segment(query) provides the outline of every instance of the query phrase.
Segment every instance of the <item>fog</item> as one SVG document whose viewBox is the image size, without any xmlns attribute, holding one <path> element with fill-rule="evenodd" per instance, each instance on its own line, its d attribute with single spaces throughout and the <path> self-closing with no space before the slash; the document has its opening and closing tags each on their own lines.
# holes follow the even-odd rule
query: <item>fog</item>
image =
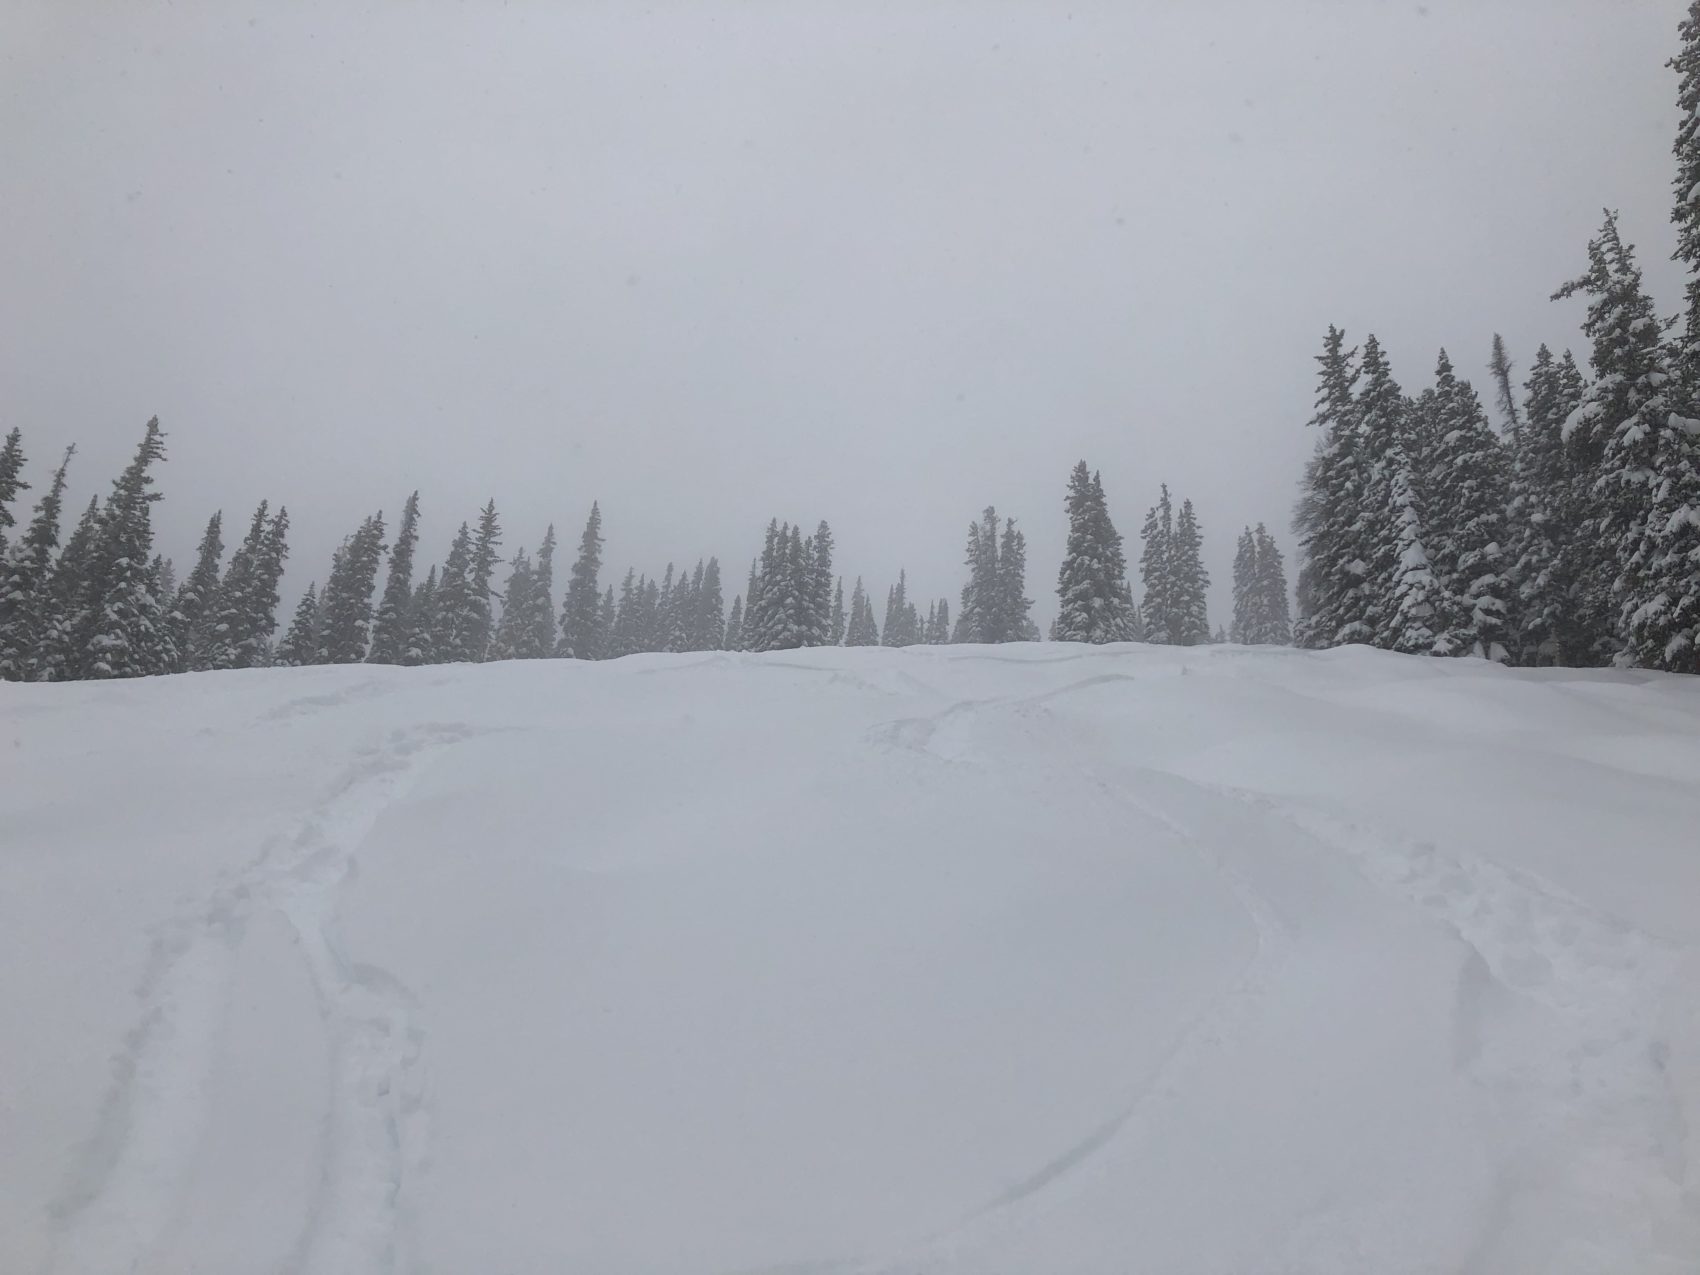
<svg viewBox="0 0 1700 1275">
<path fill-rule="evenodd" d="M 424 560 L 441 560 L 456 525 L 494 495 L 513 551 L 555 523 L 569 553 L 593 498 L 605 512 L 605 575 L 719 554 L 735 593 L 768 518 L 832 522 L 842 571 L 882 593 L 903 566 L 917 597 L 957 596 L 966 523 L 991 502 L 1029 533 L 1029 592 L 1042 625 L 1053 612 L 1065 476 L 1078 458 L 1102 470 L 1115 518 L 1131 542 L 1161 480 L 1199 507 L 1219 624 L 1239 526 L 1265 520 L 1290 552 L 1289 515 L 1305 455 L 1315 356 L 1327 323 L 1381 336 L 1407 389 L 1425 381 L 1442 344 L 1479 387 L 1494 330 L 1526 368 L 1537 343 L 1576 344 L 1580 305 L 1545 298 L 1576 272 L 1605 205 L 1618 208 L 1663 310 L 1679 304 L 1668 214 L 1678 0 L 1503 0 L 1467 3 L 761 4 L 28 4 L 0 10 L 0 428 L 23 427 L 34 479 L 74 439 L 72 510 L 111 480 L 154 413 L 169 432 L 158 545 L 184 569 L 206 515 L 222 506 L 229 542 L 262 496 L 289 505 L 294 527 L 287 599 L 325 573 L 333 546 L 367 513 L 422 491 Z"/>
</svg>

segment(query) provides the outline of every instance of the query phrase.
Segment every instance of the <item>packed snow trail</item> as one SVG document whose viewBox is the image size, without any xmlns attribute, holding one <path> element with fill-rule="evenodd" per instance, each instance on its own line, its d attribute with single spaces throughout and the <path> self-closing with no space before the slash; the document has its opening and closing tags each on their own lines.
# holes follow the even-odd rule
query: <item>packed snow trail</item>
<svg viewBox="0 0 1700 1275">
<path fill-rule="evenodd" d="M 0 969 L 9 1033 L 0 1080 L 0 1269 L 70 1275 L 204 1270 L 233 1275 L 583 1271 L 620 1275 L 1080 1273 L 1693 1273 L 1700 1250 L 1700 846 L 1700 680 L 1598 671 L 1529 672 L 1348 650 L 1021 646 L 661 656 L 421 669 L 302 669 L 65 686 L 1 686 L 0 925 L 16 953 Z"/>
</svg>

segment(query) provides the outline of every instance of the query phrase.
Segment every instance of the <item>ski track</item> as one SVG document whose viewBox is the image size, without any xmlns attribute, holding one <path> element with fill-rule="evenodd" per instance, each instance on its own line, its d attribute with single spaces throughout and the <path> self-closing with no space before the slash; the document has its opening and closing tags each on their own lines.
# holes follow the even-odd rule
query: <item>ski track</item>
<svg viewBox="0 0 1700 1275">
<path fill-rule="evenodd" d="M 1653 1269 L 1663 1275 L 1693 1275 L 1700 1246 L 1700 1182 L 1690 1182 L 1693 1147 L 1667 1070 L 1666 1009 L 1684 951 L 1572 898 L 1533 874 L 1444 852 L 1431 843 L 1400 840 L 1310 807 L 1234 787 L 1198 783 L 1168 771 L 1145 770 L 1163 781 L 1254 809 L 1261 818 L 1282 821 L 1465 944 L 1454 1013 L 1454 1064 L 1483 1091 L 1486 1129 L 1505 1152 L 1463 1275 L 1499 1275 L 1512 1270 L 1574 1275 L 1610 1270 L 1625 1235 L 1651 1236 L 1668 1260 Z M 1185 1076 L 1199 1050 L 1222 1047 L 1250 1019 L 1297 938 L 1246 877 L 1190 826 L 1126 783 L 1103 775 L 1078 747 L 1059 735 L 1054 755 L 1073 757 L 1072 772 L 1112 800 L 1165 827 L 1215 868 L 1255 924 L 1258 947 L 1236 983 L 1192 1020 L 1127 1105 L 1003 1194 L 949 1226 L 879 1261 L 849 1264 L 860 1275 L 898 1275 L 929 1255 L 941 1256 L 999 1214 L 1040 1195 L 1088 1165 Z M 1002 709 L 1025 735 L 1050 718 L 1045 704 L 1079 691 L 1138 677 L 1110 673 L 1020 698 L 954 702 L 936 713 L 888 722 L 870 733 L 871 742 L 950 765 L 965 764 L 979 715 Z M 1572 1225 L 1562 1237 L 1536 1225 L 1556 1195 Z M 1525 1211 L 1520 1204 L 1538 1195 L 1546 1208 Z"/>
<path fill-rule="evenodd" d="M 231 999 L 237 953 L 249 918 L 269 907 L 280 910 L 296 931 L 318 998 L 333 1056 L 317 1196 L 288 1269 L 294 1275 L 343 1275 L 394 1270 L 406 1227 L 399 1196 L 406 1177 L 422 1161 L 424 1125 L 420 1030 L 413 1023 L 412 998 L 392 976 L 348 960 L 334 926 L 338 894 L 373 826 L 431 754 L 475 733 L 459 724 L 429 724 L 394 733 L 382 744 L 359 753 L 318 808 L 290 834 L 269 841 L 256 861 L 195 908 L 158 926 L 137 995 L 142 1011 L 113 1061 L 113 1077 L 80 1163 L 51 1210 L 55 1237 L 48 1275 L 118 1275 L 150 1269 L 184 1210 L 182 1198 L 209 1115 L 207 1096 Z"/>
</svg>

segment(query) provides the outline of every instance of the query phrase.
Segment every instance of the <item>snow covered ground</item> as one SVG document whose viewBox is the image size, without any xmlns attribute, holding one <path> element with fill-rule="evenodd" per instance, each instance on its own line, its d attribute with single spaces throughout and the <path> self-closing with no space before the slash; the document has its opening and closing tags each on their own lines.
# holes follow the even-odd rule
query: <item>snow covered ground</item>
<svg viewBox="0 0 1700 1275">
<path fill-rule="evenodd" d="M 429 1272 L 435 1275 L 825 1273 L 1694 1273 L 1700 1248 L 1700 679 L 1593 671 L 1524 672 L 1366 651 L 1035 647 L 809 651 L 399 670 L 355 667 L 202 675 L 109 685 L 0 686 L 0 1270 L 60 1275 Z"/>
</svg>

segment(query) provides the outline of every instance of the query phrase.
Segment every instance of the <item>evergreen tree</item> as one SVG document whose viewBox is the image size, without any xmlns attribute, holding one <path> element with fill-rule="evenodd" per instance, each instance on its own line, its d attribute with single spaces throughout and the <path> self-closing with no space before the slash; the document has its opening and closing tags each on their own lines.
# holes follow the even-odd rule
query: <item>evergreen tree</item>
<svg viewBox="0 0 1700 1275">
<path fill-rule="evenodd" d="M 376 578 L 386 547 L 384 540 L 385 525 L 381 511 L 365 519 L 359 528 L 343 543 L 333 562 L 332 570 L 320 600 L 318 664 L 348 664 L 364 662 L 367 656 Z"/>
<path fill-rule="evenodd" d="M 1359 372 L 1355 365 L 1356 350 L 1346 350 L 1342 330 L 1329 326 L 1320 363 L 1318 394 L 1311 422 L 1321 433 L 1306 470 L 1302 494 L 1294 519 L 1301 552 L 1299 590 L 1302 606 L 1295 636 L 1300 646 L 1319 648 L 1371 640 L 1371 590 L 1368 578 L 1371 520 L 1365 504 L 1368 490 L 1356 394 Z M 1147 627 L 1150 641 L 1164 641 L 1152 629 L 1148 598 Z"/>
<path fill-rule="evenodd" d="M 472 585 L 468 577 L 472 552 L 472 535 L 469 525 L 463 522 L 458 529 L 438 579 L 435 592 L 430 640 L 435 663 L 471 662 L 473 658 L 475 621 L 473 614 Z"/>
<path fill-rule="evenodd" d="M 1411 436 L 1408 402 L 1399 387 L 1375 335 L 1367 336 L 1363 349 L 1357 410 L 1366 488 L 1366 522 L 1370 530 L 1365 581 L 1368 598 L 1368 641 L 1388 649 L 1410 653 L 1436 653 L 1442 614 L 1443 587 L 1432 570 L 1425 541 L 1426 529 L 1415 472 L 1406 447 Z"/>
<path fill-rule="evenodd" d="M 879 635 L 872 608 L 865 591 L 862 580 L 858 577 L 853 587 L 849 616 L 847 622 L 846 645 L 851 647 L 874 646 L 879 644 Z"/>
<path fill-rule="evenodd" d="M 1176 644 L 1179 627 L 1174 562 L 1174 522 L 1170 495 L 1166 484 L 1161 484 L 1159 502 L 1149 510 L 1141 531 L 1142 545 L 1141 560 L 1143 626 L 1147 641 L 1156 644 Z"/>
<path fill-rule="evenodd" d="M 406 644 L 399 662 L 404 666 L 417 667 L 437 662 L 435 636 L 439 631 L 437 599 L 439 588 L 437 568 L 432 564 L 424 582 L 412 594 L 409 605 Z"/>
<path fill-rule="evenodd" d="M 587 658 L 603 659 L 608 658 L 617 616 L 617 605 L 613 586 L 609 585 L 604 592 L 598 612 L 598 626 L 594 635 L 594 650 Z"/>
<path fill-rule="evenodd" d="M 1261 599 L 1257 571 L 1257 545 L 1250 527 L 1245 527 L 1238 541 L 1233 567 L 1233 617 L 1227 640 L 1237 644 L 1251 644 L 1250 634 L 1258 628 Z"/>
<path fill-rule="evenodd" d="M 497 551 L 501 541 L 500 527 L 493 499 L 480 511 L 479 526 L 475 534 L 467 570 L 467 601 L 464 658 L 474 662 L 483 660 L 493 632 L 492 600 L 495 596 L 493 583 L 496 567 L 500 559 Z"/>
<path fill-rule="evenodd" d="M 1425 509 L 1428 531 L 1425 546 L 1441 589 L 1441 610 L 1433 649 L 1437 654 L 1474 655 L 1503 662 L 1508 659 L 1506 626 L 1512 593 L 1503 547 L 1508 539 L 1505 518 L 1509 488 L 1506 456 L 1469 382 L 1458 379 L 1444 349 L 1437 362 L 1435 396 L 1437 432 L 1427 474 Z"/>
<path fill-rule="evenodd" d="M 164 458 L 164 435 L 155 416 L 148 423 L 134 459 L 116 481 L 101 520 L 85 608 L 78 620 L 76 673 L 93 678 L 123 678 L 170 672 L 177 661 L 164 607 L 149 562 L 152 545 L 150 506 L 161 497 L 152 490 L 151 468 Z"/>
<path fill-rule="evenodd" d="M 721 650 L 726 644 L 726 624 L 720 566 L 717 558 L 711 556 L 703 570 L 700 582 L 694 586 L 697 616 L 695 649 L 709 651 Z"/>
<path fill-rule="evenodd" d="M 822 519 L 818 524 L 805 558 L 807 577 L 806 595 L 807 599 L 805 621 L 807 633 L 804 645 L 813 646 L 833 645 L 833 563 L 834 539 L 828 523 Z"/>
<path fill-rule="evenodd" d="M 580 540 L 579 552 L 571 569 L 562 608 L 558 654 L 570 658 L 595 659 L 605 657 L 610 628 L 604 624 L 603 607 L 599 605 L 599 578 L 602 544 L 600 507 L 594 502 Z"/>
<path fill-rule="evenodd" d="M 609 653 L 612 659 L 639 652 L 642 648 L 640 606 L 641 594 L 635 570 L 629 568 L 622 582 L 615 622 L 612 626 Z"/>
<path fill-rule="evenodd" d="M 297 667 L 323 663 L 322 613 L 315 582 L 311 582 L 300 600 L 289 627 L 274 654 L 273 663 L 278 666 Z"/>
<path fill-rule="evenodd" d="M 1578 543 L 1576 494 L 1563 435 L 1564 423 L 1580 405 L 1585 381 L 1568 351 L 1560 362 L 1543 343 L 1538 350 L 1527 381 L 1525 407 L 1512 434 L 1512 469 L 1508 516 L 1511 539 L 1512 574 L 1517 586 L 1515 651 L 1518 662 L 1531 665 L 1571 665 L 1591 662 L 1593 642 L 1576 622 L 1571 596 L 1581 559 L 1592 553 L 1591 547 Z"/>
<path fill-rule="evenodd" d="M 92 497 L 55 563 L 47 580 L 43 613 L 43 631 L 33 675 L 36 680 L 51 681 L 69 680 L 77 676 L 77 624 L 88 597 L 100 524 L 99 499 Z"/>
<path fill-rule="evenodd" d="M 177 593 L 178 583 L 173 560 L 157 553 L 151 565 L 151 569 L 154 581 L 154 591 L 169 608 Z"/>
<path fill-rule="evenodd" d="M 744 650 L 743 637 L 744 608 L 742 594 L 735 596 L 727 619 L 724 638 L 724 650 L 735 652 Z"/>
<path fill-rule="evenodd" d="M 10 507 L 20 492 L 31 487 L 21 476 L 25 460 L 21 442 L 21 429 L 14 427 L 6 436 L 4 444 L 0 444 L 0 557 L 4 556 L 8 538 L 7 530 L 15 525 L 15 516 Z"/>
<path fill-rule="evenodd" d="M 1508 437 L 1514 437 L 1521 425 L 1521 419 L 1512 383 L 1513 365 L 1507 353 L 1503 339 L 1499 333 L 1493 333 L 1489 370 L 1493 378 L 1497 405 L 1505 423 L 1505 432 Z"/>
<path fill-rule="evenodd" d="M 1607 600 L 1605 644 L 1619 663 L 1687 671 L 1700 667 L 1700 586 L 1694 575 L 1700 544 L 1700 432 L 1664 345 L 1651 299 L 1644 292 L 1632 249 L 1620 239 L 1615 214 L 1608 213 L 1601 233 L 1589 243 L 1589 272 L 1561 287 L 1554 297 L 1585 295 L 1592 299 L 1583 328 L 1594 344 L 1592 362 L 1596 378 L 1566 426 L 1580 472 L 1595 474 L 1583 530 L 1602 551 L 1583 566 L 1582 596 L 1592 601 Z"/>
<path fill-rule="evenodd" d="M 532 608 L 536 596 L 534 572 L 529 555 L 522 547 L 511 560 L 511 571 L 504 590 L 501 616 L 485 658 L 494 661 L 520 658 L 520 651 L 528 645 L 532 627 Z"/>
<path fill-rule="evenodd" d="M 531 622 L 529 631 L 519 649 L 519 657 L 531 659 L 548 658 L 554 654 L 558 646 L 553 597 L 553 559 L 557 543 L 555 530 L 552 523 L 547 526 L 533 569 L 533 589 L 530 601 Z"/>
<path fill-rule="evenodd" d="M 1242 640 L 1255 644 L 1291 645 L 1292 631 L 1288 587 L 1283 558 L 1272 536 L 1260 522 L 1254 531 L 1255 565 L 1256 624 Z"/>
<path fill-rule="evenodd" d="M 1677 246 L 1672 258 L 1687 267 L 1684 319 L 1676 361 L 1690 385 L 1696 380 L 1693 369 L 1700 363 L 1700 2 L 1692 0 L 1687 13 L 1679 25 L 1680 49 L 1668 65 L 1678 73 L 1678 132 L 1672 149 L 1677 162 L 1673 185 L 1672 220 L 1677 229 Z"/>
<path fill-rule="evenodd" d="M 377 664 L 401 664 L 410 646 L 413 619 L 412 586 L 413 563 L 418 538 L 419 494 L 416 489 L 406 500 L 395 544 L 391 550 L 387 580 L 372 627 L 371 647 L 367 662 Z"/>
<path fill-rule="evenodd" d="M 59 527 L 66 476 L 75 447 L 67 448 L 47 491 L 37 503 L 31 522 L 23 537 L 11 544 L 0 558 L 0 680 L 19 681 L 34 680 L 39 672 L 50 617 L 48 589 L 54 550 L 59 544 Z"/>
<path fill-rule="evenodd" d="M 1026 543 L 1024 534 L 1016 529 L 1015 518 L 1006 519 L 997 565 L 997 578 L 999 586 L 999 612 L 1002 624 L 1002 635 L 998 640 L 1009 642 L 1039 641 L 1042 636 L 1030 616 L 1032 601 L 1025 596 Z"/>
<path fill-rule="evenodd" d="M 913 637 L 907 626 L 907 613 L 909 606 L 907 595 L 906 572 L 900 569 L 899 582 L 888 590 L 883 631 L 882 645 L 895 648 L 913 644 Z"/>
<path fill-rule="evenodd" d="M 1069 531 L 1058 579 L 1059 612 L 1052 631 L 1053 639 L 1098 644 L 1132 640 L 1134 633 L 1132 622 L 1133 605 L 1121 539 L 1109 516 L 1100 477 L 1089 472 L 1083 459 L 1071 473 L 1065 505 L 1069 521 Z"/>
<path fill-rule="evenodd" d="M 925 639 L 929 645 L 942 645 L 951 642 L 951 620 L 948 600 L 940 597 L 931 610 L 931 618 Z"/>
<path fill-rule="evenodd" d="M 847 615 L 841 575 L 836 581 L 831 616 L 831 625 L 829 645 L 836 646 L 845 646 L 847 623 Z"/>
<path fill-rule="evenodd" d="M 1171 555 L 1172 582 L 1174 606 L 1172 635 L 1176 644 L 1185 646 L 1207 644 L 1212 632 L 1207 617 L 1207 593 L 1210 581 L 1202 562 L 1201 535 L 1192 503 L 1188 498 L 1183 503 L 1175 524 Z"/>
<path fill-rule="evenodd" d="M 222 539 L 222 511 L 216 511 L 210 519 L 198 545 L 195 566 L 174 595 L 168 619 L 177 653 L 176 671 L 186 671 L 197 666 L 196 644 L 203 616 L 217 596 L 224 545 Z"/>
</svg>

